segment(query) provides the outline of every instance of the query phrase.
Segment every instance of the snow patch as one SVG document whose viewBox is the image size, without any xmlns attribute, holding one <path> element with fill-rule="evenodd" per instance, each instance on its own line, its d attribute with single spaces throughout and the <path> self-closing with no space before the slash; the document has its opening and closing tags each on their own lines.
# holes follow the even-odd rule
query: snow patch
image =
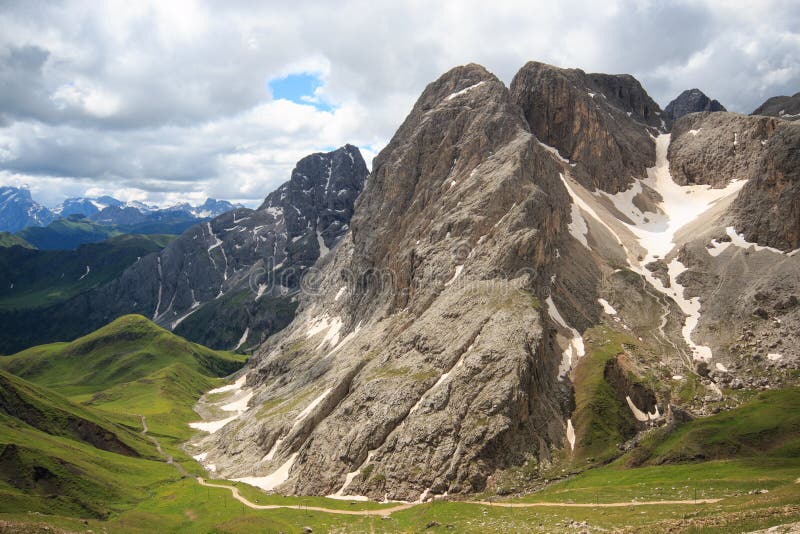
<svg viewBox="0 0 800 534">
<path fill-rule="evenodd" d="M 89 267 L 87 264 L 85 273 L 78 279 L 79 281 L 84 279 L 90 272 L 90 265 Z"/>
<path fill-rule="evenodd" d="M 275 441 L 275 442 L 270 450 L 261 461 L 269 461 L 273 460 L 276 453 L 280 447 L 284 440 L 280 438 Z"/>
<path fill-rule="evenodd" d="M 585 220 L 582 215 L 579 207 L 577 203 L 573 202 L 571 205 L 571 220 L 568 226 L 569 231 L 572 236 L 588 249 L 590 249 L 587 238 L 588 232 L 588 227 Z"/>
<path fill-rule="evenodd" d="M 662 416 L 657 405 L 656 404 L 654 413 L 644 412 L 637 407 L 630 397 L 631 396 L 626 396 L 626 400 L 629 407 L 634 416 L 638 421 L 643 422 L 654 421 L 660 419 Z"/>
<path fill-rule="evenodd" d="M 715 239 L 711 239 L 711 247 L 707 249 L 708 253 L 713 257 L 717 257 L 718 256 L 731 245 L 731 241 L 725 242 L 719 242 Z"/>
<path fill-rule="evenodd" d="M 216 394 L 220 393 L 235 392 L 232 396 L 234 400 L 220 407 L 223 411 L 232 412 L 236 412 L 231 416 L 220 420 L 195 422 L 189 423 L 189 427 L 213 434 L 230 422 L 236 419 L 249 409 L 247 405 L 253 395 L 253 391 L 244 391 L 243 387 L 246 381 L 246 375 L 242 375 L 232 384 L 210 390 L 207 394 Z"/>
<path fill-rule="evenodd" d="M 477 83 L 459 91 L 453 93 L 446 97 L 448 101 L 458 97 L 478 87 L 484 83 L 483 81 Z"/>
<path fill-rule="evenodd" d="M 460 275 L 463 270 L 464 266 L 462 265 L 457 265 L 455 268 L 455 272 L 453 276 L 449 281 L 445 283 L 445 286 L 448 286 L 452 284 Z"/>
<path fill-rule="evenodd" d="M 782 354 L 776 353 L 769 353 L 767 356 L 770 361 L 777 361 L 782 359 Z"/>
<path fill-rule="evenodd" d="M 328 254 L 329 250 L 329 249 L 325 244 L 324 240 L 319 231 L 317 231 L 317 240 L 319 248 L 320 254 L 319 252 L 319 257 L 321 258 Z"/>
<path fill-rule="evenodd" d="M 213 434 L 230 422 L 238 418 L 238 414 L 221 420 L 206 422 L 195 422 L 189 423 L 189 426 L 194 429 L 200 430 L 208 433 Z"/>
<path fill-rule="evenodd" d="M 566 438 L 570 445 L 571 448 L 574 452 L 574 447 L 576 439 L 575 432 L 571 419 L 568 419 L 567 421 Z"/>
<path fill-rule="evenodd" d="M 240 377 L 233 383 L 213 389 L 207 392 L 207 394 L 218 394 L 241 389 L 244 385 L 246 381 L 247 375 L 245 374 Z"/>
<path fill-rule="evenodd" d="M 800 248 L 787 253 L 772 247 L 759 245 L 755 243 L 749 242 L 746 240 L 743 234 L 738 234 L 733 226 L 726 227 L 726 234 L 731 238 L 731 243 L 736 246 L 745 249 L 753 248 L 756 251 L 762 251 L 764 250 L 786 256 L 793 256 L 799 252 L 800 252 Z"/>
<path fill-rule="evenodd" d="M 249 391 L 234 401 L 220 407 L 224 411 L 242 413 L 246 411 L 248 403 L 253 395 L 253 391 Z"/>
<path fill-rule="evenodd" d="M 601 305 L 602 306 L 605 313 L 612 316 L 617 314 L 617 311 L 604 299 L 599 297 L 598 301 Z"/>
<path fill-rule="evenodd" d="M 547 297 L 546 302 L 549 316 L 559 325 L 563 328 L 571 332 L 572 336 L 567 349 L 563 352 L 561 364 L 559 366 L 558 378 L 562 381 L 575 362 L 585 354 L 585 349 L 583 339 L 577 330 L 569 326 L 558 311 L 552 299 L 552 295 Z"/>
<path fill-rule="evenodd" d="M 299 453 L 293 453 L 289 459 L 270 475 L 262 477 L 245 477 L 233 479 L 234 481 L 248 484 L 262 489 L 266 491 L 271 491 L 288 480 L 289 473 Z"/>
<path fill-rule="evenodd" d="M 244 332 L 237 344 L 234 348 L 233 350 L 238 350 L 245 342 L 246 341 L 249 334 L 249 327 L 247 327 Z"/>
<path fill-rule="evenodd" d="M 295 420 L 295 424 L 299 423 L 307 417 L 324 399 L 330 392 L 333 388 L 328 388 L 320 395 L 316 398 L 302 411 L 296 416 Z"/>
<path fill-rule="evenodd" d="M 369 497 L 358 495 L 346 495 L 345 492 L 353 480 L 360 472 L 364 465 L 368 464 L 373 456 L 375 451 L 369 451 L 367 457 L 364 462 L 353 471 L 346 474 L 345 481 L 341 488 L 335 493 L 327 496 L 328 498 L 340 500 L 365 501 L 369 501 Z"/>
<path fill-rule="evenodd" d="M 340 297 L 344 294 L 347 288 L 346 286 L 342 286 L 338 291 L 335 296 L 334 299 L 334 301 L 338 301 Z"/>
</svg>

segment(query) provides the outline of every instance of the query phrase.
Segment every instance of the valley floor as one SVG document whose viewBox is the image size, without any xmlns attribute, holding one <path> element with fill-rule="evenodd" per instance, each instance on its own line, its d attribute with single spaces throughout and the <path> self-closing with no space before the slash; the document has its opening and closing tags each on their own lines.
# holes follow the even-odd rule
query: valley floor
<svg viewBox="0 0 800 534">
<path fill-rule="evenodd" d="M 317 532 L 521 532 L 587 531 L 658 532 L 684 531 L 701 532 L 746 532 L 800 521 L 800 460 L 741 460 L 708 462 L 700 464 L 620 469 L 609 466 L 555 483 L 541 492 L 522 498 L 470 501 L 437 500 L 423 504 L 402 505 L 339 501 L 323 498 L 300 498 L 266 494 L 251 486 L 221 482 L 208 483 L 192 476 L 155 488 L 150 497 L 132 509 L 118 514 L 107 521 L 83 520 L 34 514 L 0 514 L 0 532 L 40 532 L 46 526 L 70 532 L 232 532 L 301 532 L 306 526 Z"/>
</svg>

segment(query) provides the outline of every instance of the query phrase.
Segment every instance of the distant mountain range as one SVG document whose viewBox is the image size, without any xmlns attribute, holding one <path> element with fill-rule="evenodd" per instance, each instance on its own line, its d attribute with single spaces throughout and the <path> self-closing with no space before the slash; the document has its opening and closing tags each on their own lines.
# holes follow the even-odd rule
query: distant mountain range
<svg viewBox="0 0 800 534">
<path fill-rule="evenodd" d="M 124 202 L 110 196 L 69 198 L 57 207 L 50 209 L 36 202 L 28 189 L 9 186 L 0 186 L 0 231 L 15 233 L 30 227 L 45 227 L 56 221 L 82 215 L 89 221 L 104 226 L 120 226 L 139 233 L 180 233 L 193 224 L 244 206 L 226 201 L 209 198 L 202 205 L 193 206 L 187 202 L 164 208 L 136 201 Z"/>
</svg>

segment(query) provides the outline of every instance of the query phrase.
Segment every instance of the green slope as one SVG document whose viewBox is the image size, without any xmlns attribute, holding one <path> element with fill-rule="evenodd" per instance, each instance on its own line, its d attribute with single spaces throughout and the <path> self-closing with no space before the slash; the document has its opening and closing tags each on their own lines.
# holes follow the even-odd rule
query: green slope
<svg viewBox="0 0 800 534">
<path fill-rule="evenodd" d="M 149 434 L 158 438 L 167 453 L 192 471 L 199 469 L 178 446 L 193 433 L 187 424 L 197 417 L 192 408 L 202 393 L 220 384 L 220 377 L 236 371 L 245 362 L 243 357 L 213 350 L 191 343 L 158 327 L 143 317 L 132 315 L 122 317 L 93 333 L 69 343 L 59 343 L 32 348 L 13 356 L 0 358 L 0 462 L 0 513 L 35 511 L 75 517 L 105 517 L 130 508 L 159 488 L 180 478 L 179 471 L 163 461 L 150 439 L 141 435 L 143 415 L 147 418 Z"/>
<path fill-rule="evenodd" d="M 117 506 L 131 505 L 148 494 L 144 485 L 158 481 L 165 483 L 177 479 L 176 472 L 165 467 L 151 443 L 134 430 L 113 422 L 99 412 L 76 404 L 59 395 L 4 372 L 0 371 L 0 512 L 33 511 L 93 517 L 105 517 Z"/>
<path fill-rule="evenodd" d="M 6 232 L 0 232 L 0 247 L 8 247 L 19 246 L 27 248 L 33 248 L 33 246 L 22 238 L 16 235 Z"/>
<path fill-rule="evenodd" d="M 0 249 L 0 310 L 20 310 L 43 307 L 63 301 L 110 281 L 118 276 L 139 258 L 161 250 L 172 240 L 173 236 L 156 235 L 152 236 L 123 235 L 104 242 L 84 245 L 73 251 L 48 251 L 17 247 Z"/>
<path fill-rule="evenodd" d="M 0 360 L 0 367 L 20 377 L 58 392 L 77 402 L 100 409 L 129 424 L 138 424 L 129 414 L 147 415 L 152 430 L 176 442 L 187 437 L 190 433 L 186 423 L 195 417 L 192 407 L 203 392 L 214 387 L 218 382 L 217 377 L 229 375 L 241 367 L 245 357 L 210 349 L 187 341 L 158 326 L 140 315 L 127 315 L 92 333 L 69 343 L 60 343 L 38 346 Z"/>
<path fill-rule="evenodd" d="M 800 458 L 800 387 L 760 392 L 753 398 L 739 407 L 707 418 L 697 419 L 674 428 L 665 428 L 651 436 L 624 459 L 628 465 L 660 465 L 668 463 L 696 462 L 713 460 L 757 457 L 790 458 Z"/>
<path fill-rule="evenodd" d="M 100 449 L 125 455 L 139 457 L 151 447 L 139 434 L 116 426 L 97 412 L 73 403 L 64 397 L 0 370 L 0 417 L 7 425 L 16 426 L 15 421 L 25 424 L 48 434 L 81 441 Z"/>
<path fill-rule="evenodd" d="M 78 248 L 81 244 L 96 243 L 123 233 L 114 227 L 97 224 L 87 219 L 73 216 L 68 218 L 59 219 L 44 227 L 28 227 L 15 234 L 40 249 L 45 250 L 70 250 Z"/>
</svg>

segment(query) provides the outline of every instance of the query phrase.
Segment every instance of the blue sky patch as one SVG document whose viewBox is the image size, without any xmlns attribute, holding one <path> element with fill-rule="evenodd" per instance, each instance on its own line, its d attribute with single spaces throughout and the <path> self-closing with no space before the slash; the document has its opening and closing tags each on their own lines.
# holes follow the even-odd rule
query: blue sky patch
<svg viewBox="0 0 800 534">
<path fill-rule="evenodd" d="M 282 78 L 277 78 L 270 80 L 268 84 L 274 99 L 285 99 L 303 105 L 310 105 L 322 111 L 330 111 L 334 108 L 329 104 L 319 100 L 315 95 L 315 90 L 322 86 L 323 82 L 318 75 L 309 73 L 300 73 L 298 74 L 291 74 Z"/>
</svg>

